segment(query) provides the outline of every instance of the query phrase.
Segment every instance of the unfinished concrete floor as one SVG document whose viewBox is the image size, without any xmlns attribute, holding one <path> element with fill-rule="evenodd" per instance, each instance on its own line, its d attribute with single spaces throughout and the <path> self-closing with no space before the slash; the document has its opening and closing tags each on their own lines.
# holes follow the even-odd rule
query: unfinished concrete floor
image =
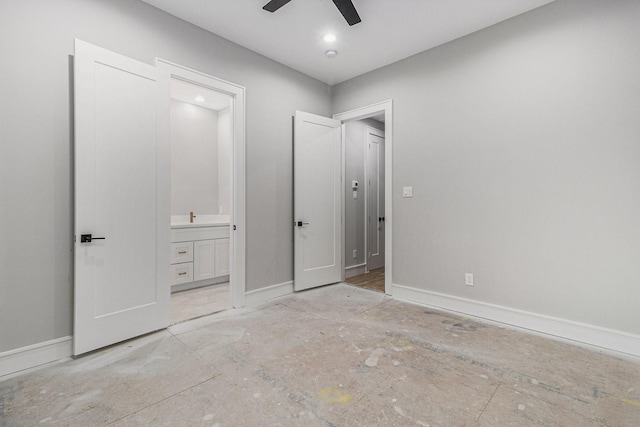
<svg viewBox="0 0 640 427">
<path fill-rule="evenodd" d="M 5 426 L 63 425 L 68 426 L 201 426 L 627 426 L 640 426 L 640 364 L 611 357 L 553 340 L 477 322 L 419 306 L 398 302 L 382 294 L 341 284 L 287 296 L 251 309 L 233 310 L 175 325 L 171 329 L 134 340 L 67 362 L 0 381 L 0 425 Z"/>
</svg>

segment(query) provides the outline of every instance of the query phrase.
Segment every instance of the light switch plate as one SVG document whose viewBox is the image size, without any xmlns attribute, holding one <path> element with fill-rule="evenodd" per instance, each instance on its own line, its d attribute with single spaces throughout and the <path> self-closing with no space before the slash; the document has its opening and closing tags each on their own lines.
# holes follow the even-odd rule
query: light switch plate
<svg viewBox="0 0 640 427">
<path fill-rule="evenodd" d="M 413 194 L 412 187 L 410 186 L 406 187 L 403 187 L 403 197 L 408 198 L 413 197 Z"/>
</svg>

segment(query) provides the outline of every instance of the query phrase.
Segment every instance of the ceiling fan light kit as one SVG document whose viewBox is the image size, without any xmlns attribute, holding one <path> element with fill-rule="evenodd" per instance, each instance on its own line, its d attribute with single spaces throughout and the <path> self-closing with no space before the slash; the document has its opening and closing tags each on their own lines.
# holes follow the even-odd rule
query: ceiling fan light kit
<svg viewBox="0 0 640 427">
<path fill-rule="evenodd" d="M 352 26 L 362 21 L 351 0 L 333 0 L 333 2 L 349 25 Z M 276 11 L 291 1 L 292 0 L 270 0 L 263 8 L 263 9 L 272 13 Z"/>
</svg>

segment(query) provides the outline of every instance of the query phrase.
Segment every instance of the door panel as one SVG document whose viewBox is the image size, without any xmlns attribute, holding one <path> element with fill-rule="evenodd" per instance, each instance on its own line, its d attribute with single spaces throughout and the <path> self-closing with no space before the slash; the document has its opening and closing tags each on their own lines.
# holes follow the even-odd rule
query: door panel
<svg viewBox="0 0 640 427">
<path fill-rule="evenodd" d="M 196 281 L 214 278 L 217 275 L 214 268 L 215 264 L 215 240 L 203 240 L 194 242 L 194 281 Z"/>
<path fill-rule="evenodd" d="M 367 270 L 373 270 L 384 266 L 384 247 L 385 247 L 384 236 L 385 223 L 384 206 L 384 132 L 369 128 L 365 139 L 367 160 L 366 167 L 366 172 L 367 216 L 366 220 L 367 226 Z"/>
<path fill-rule="evenodd" d="M 157 129 L 157 114 L 158 80 L 156 68 L 77 40 L 75 54 L 75 265 L 74 354 L 79 354 L 155 330 L 166 327 L 169 321 L 168 288 L 169 244 L 168 205 L 164 206 L 165 197 L 161 195 L 164 171 L 167 150 L 161 144 Z M 89 233 L 106 239 L 81 243 L 80 235 Z"/>
<path fill-rule="evenodd" d="M 297 111 L 295 117 L 294 158 L 294 287 L 296 291 L 340 281 L 342 268 L 341 217 L 342 202 L 341 173 L 341 123 L 333 119 Z"/>
</svg>

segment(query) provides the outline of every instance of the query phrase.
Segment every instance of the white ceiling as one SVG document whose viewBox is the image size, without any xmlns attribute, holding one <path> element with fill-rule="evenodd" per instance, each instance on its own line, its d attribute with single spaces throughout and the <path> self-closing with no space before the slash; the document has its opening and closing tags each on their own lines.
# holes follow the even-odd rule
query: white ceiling
<svg viewBox="0 0 640 427">
<path fill-rule="evenodd" d="M 293 0 L 274 13 L 261 9 L 269 0 L 142 0 L 147 3 L 328 84 L 333 85 L 474 32 L 546 4 L 555 0 L 352 0 L 363 21 L 350 28 L 331 0 Z M 330 44 L 323 41 L 322 36 L 329 32 L 335 33 L 339 40 Z M 337 58 L 329 59 L 324 55 L 329 48 L 339 51 Z"/>
</svg>

